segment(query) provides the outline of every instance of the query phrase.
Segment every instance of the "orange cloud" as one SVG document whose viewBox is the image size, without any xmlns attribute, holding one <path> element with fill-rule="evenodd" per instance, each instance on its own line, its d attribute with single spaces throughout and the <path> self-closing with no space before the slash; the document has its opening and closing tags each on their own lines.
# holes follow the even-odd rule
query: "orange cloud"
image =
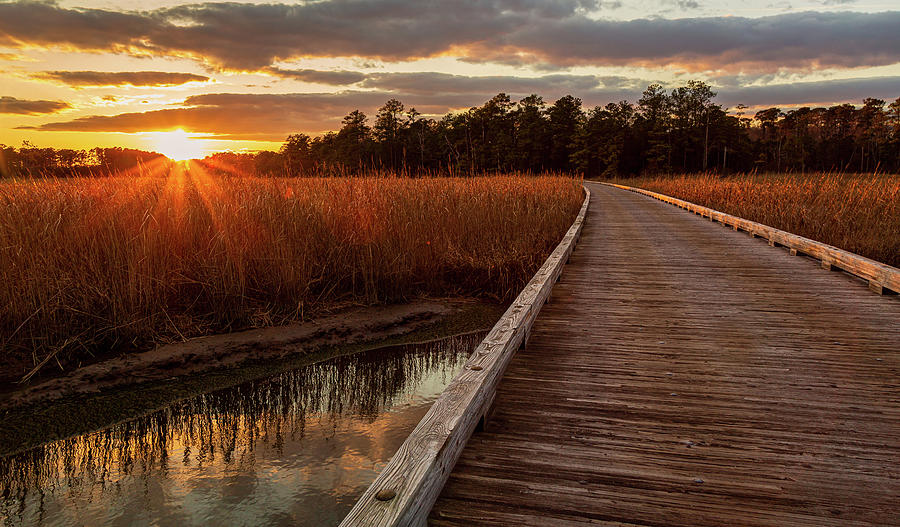
<svg viewBox="0 0 900 527">
<path fill-rule="evenodd" d="M 8 96 L 4 96 L 0 98 L 0 114 L 11 114 L 34 115 L 55 113 L 70 108 L 69 104 L 61 101 L 39 100 L 23 100 Z"/>
<path fill-rule="evenodd" d="M 181 85 L 191 82 L 203 82 L 210 81 L 209 77 L 194 74 L 153 71 L 119 72 L 87 71 L 46 71 L 32 75 L 36 78 L 49 80 L 72 86 L 82 87 L 87 86 L 137 86 L 156 87 Z"/>
</svg>

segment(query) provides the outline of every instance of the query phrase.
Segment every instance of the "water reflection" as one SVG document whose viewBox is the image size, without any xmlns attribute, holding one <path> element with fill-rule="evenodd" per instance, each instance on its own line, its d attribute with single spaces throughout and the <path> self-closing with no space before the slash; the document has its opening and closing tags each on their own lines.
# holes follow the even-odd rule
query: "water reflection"
<svg viewBox="0 0 900 527">
<path fill-rule="evenodd" d="M 388 348 L 332 359 L 270 378 L 185 400 L 160 411 L 96 432 L 56 442 L 0 460 L 0 517 L 5 525 L 208 525 L 325 525 L 338 523 L 456 373 L 482 335 L 449 338 L 432 344 Z"/>
</svg>

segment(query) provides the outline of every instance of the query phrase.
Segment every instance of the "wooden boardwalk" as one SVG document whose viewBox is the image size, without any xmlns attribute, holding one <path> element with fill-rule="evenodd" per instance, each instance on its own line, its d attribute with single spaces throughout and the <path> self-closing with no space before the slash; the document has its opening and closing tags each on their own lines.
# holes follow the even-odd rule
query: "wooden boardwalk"
<svg viewBox="0 0 900 527">
<path fill-rule="evenodd" d="M 808 526 L 900 525 L 900 298 L 875 295 L 857 278 L 820 269 L 819 262 L 800 257 L 648 197 L 609 187 L 589 184 L 593 196 L 581 240 L 535 324 L 527 347 L 514 356 L 498 390 L 495 410 L 487 430 L 472 435 L 429 517 L 432 525 L 559 525 Z"/>
</svg>

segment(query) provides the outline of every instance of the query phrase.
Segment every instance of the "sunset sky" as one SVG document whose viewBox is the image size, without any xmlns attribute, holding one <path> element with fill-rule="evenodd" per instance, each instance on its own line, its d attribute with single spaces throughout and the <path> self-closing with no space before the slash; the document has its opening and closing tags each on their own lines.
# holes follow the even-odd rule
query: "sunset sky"
<svg viewBox="0 0 900 527">
<path fill-rule="evenodd" d="M 57 2 L 0 2 L 0 143 L 19 147 L 24 139 L 38 146 L 68 147 L 125 146 L 152 150 L 171 137 L 158 132 L 180 129 L 198 151 L 275 149 L 288 133 L 302 131 L 313 135 L 339 127 L 341 118 L 357 107 L 370 115 L 390 97 L 434 116 L 480 104 L 502 90 L 517 98 L 536 92 L 549 101 L 569 93 L 582 98 L 587 107 L 624 99 L 635 101 L 651 81 L 673 86 L 697 78 L 713 84 L 724 106 L 777 107 L 857 102 L 869 96 L 892 100 L 900 96 L 900 6 L 896 0 L 568 0 L 550 1 L 528 0 L 324 0 L 290 3 L 185 3 L 174 0 L 64 0 Z"/>
</svg>

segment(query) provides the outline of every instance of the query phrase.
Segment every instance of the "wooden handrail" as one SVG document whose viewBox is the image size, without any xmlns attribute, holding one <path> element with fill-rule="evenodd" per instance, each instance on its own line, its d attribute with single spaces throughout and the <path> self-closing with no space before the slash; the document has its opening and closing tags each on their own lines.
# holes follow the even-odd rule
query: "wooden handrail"
<svg viewBox="0 0 900 527">
<path fill-rule="evenodd" d="M 823 267 L 828 269 L 837 268 L 869 281 L 869 288 L 878 293 L 883 293 L 885 289 L 895 292 L 900 292 L 900 269 L 876 261 L 827 244 L 806 238 L 762 224 L 724 213 L 686 201 L 643 189 L 610 183 L 602 184 L 638 193 L 669 203 L 732 227 L 736 230 L 744 230 L 752 235 L 767 239 L 771 245 L 781 245 L 791 249 L 792 254 L 805 254 L 821 261 Z"/>
<path fill-rule="evenodd" d="M 580 235 L 590 200 L 590 191 L 585 187 L 585 198 L 577 217 L 559 244 L 468 360 L 463 370 L 453 379 L 376 479 L 365 492 L 342 522 L 342 527 L 359 526 L 412 526 L 425 525 L 427 517 L 471 434 L 490 411 L 500 380 L 516 350 L 527 342 L 528 335 L 541 307 L 548 300 L 552 286 L 558 279 Z"/>
</svg>

